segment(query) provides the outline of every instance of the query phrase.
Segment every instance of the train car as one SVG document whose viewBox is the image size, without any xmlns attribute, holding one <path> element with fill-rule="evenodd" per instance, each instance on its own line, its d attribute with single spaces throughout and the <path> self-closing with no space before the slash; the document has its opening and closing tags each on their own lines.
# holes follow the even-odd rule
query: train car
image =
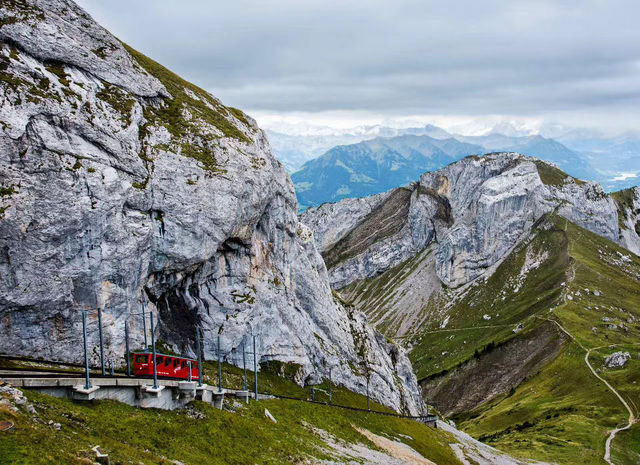
<svg viewBox="0 0 640 465">
<path fill-rule="evenodd" d="M 162 377 L 184 379 L 188 379 L 189 373 L 189 364 L 191 367 L 191 375 L 192 379 L 197 379 L 199 375 L 199 368 L 197 360 L 188 358 L 156 353 L 157 376 Z M 153 356 L 152 352 L 134 352 L 133 357 L 134 376 L 153 376 Z"/>
</svg>

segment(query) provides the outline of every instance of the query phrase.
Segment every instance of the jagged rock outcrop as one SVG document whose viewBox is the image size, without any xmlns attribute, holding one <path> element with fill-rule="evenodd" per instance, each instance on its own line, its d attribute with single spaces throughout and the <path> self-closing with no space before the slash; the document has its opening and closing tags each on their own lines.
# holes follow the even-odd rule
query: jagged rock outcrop
<svg viewBox="0 0 640 465">
<path fill-rule="evenodd" d="M 620 230 L 619 235 L 619 243 L 631 251 L 640 256 L 640 187 L 636 187 L 613 193 L 612 196 L 618 205 Z"/>
<path fill-rule="evenodd" d="M 434 241 L 437 245 L 435 251 L 437 276 L 447 287 L 459 287 L 478 277 L 503 257 L 517 244 L 519 239 L 543 214 L 554 211 L 573 222 L 602 236 L 626 245 L 632 243 L 630 239 L 620 240 L 616 203 L 597 183 L 575 180 L 548 163 L 516 153 L 497 153 L 479 157 L 468 157 L 437 171 L 425 173 L 417 183 L 358 202 L 366 207 L 364 216 L 353 211 L 355 201 L 347 200 L 310 209 L 301 215 L 301 221 L 310 226 L 317 238 L 317 244 L 327 262 L 332 286 L 341 288 L 357 280 L 374 276 L 414 256 Z M 377 223 L 390 233 L 373 235 L 363 225 L 375 218 Z M 402 190 L 411 193 L 404 196 L 405 204 L 389 207 L 389 199 Z"/>
<path fill-rule="evenodd" d="M 310 230 L 298 221 L 294 186 L 272 154 L 264 134 L 252 119 L 119 42 L 70 0 L 8 0 L 0 4 L 0 352 L 76 361 L 81 360 L 81 310 L 90 310 L 90 346 L 97 346 L 96 308 L 103 308 L 107 357 L 121 359 L 124 348 L 124 325 L 129 324 L 133 348 L 141 348 L 143 337 L 140 310 L 144 307 L 159 317 L 159 339 L 177 350 L 193 354 L 196 327 L 202 328 L 207 357 L 215 351 L 215 338 L 220 333 L 227 360 L 233 363 L 232 349 L 240 349 L 250 331 L 257 333 L 260 362 L 275 359 L 297 365 L 297 381 L 313 383 L 331 373 L 333 380 L 361 393 L 366 389 L 365 371 L 371 372 L 371 392 L 379 402 L 414 414 L 421 409 L 417 384 L 405 353 L 369 327 L 362 314 L 342 306 L 332 295 L 324 262 L 316 250 Z"/>
<path fill-rule="evenodd" d="M 608 368 L 615 368 L 624 367 L 628 361 L 631 357 L 629 352 L 618 351 L 606 357 L 605 356 L 604 365 Z"/>
</svg>

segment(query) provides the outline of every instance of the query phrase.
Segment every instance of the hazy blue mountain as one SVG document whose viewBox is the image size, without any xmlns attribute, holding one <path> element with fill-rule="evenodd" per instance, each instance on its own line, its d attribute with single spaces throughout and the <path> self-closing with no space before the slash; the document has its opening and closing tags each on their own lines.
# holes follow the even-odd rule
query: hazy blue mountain
<svg viewBox="0 0 640 465">
<path fill-rule="evenodd" d="M 320 156 L 335 146 L 352 144 L 381 137 L 392 137 L 404 135 L 425 135 L 437 138 L 447 138 L 452 136 L 447 132 L 436 126 L 428 124 L 424 126 L 407 128 L 394 128 L 381 125 L 375 125 L 361 126 L 342 131 L 333 131 L 329 128 L 320 128 L 315 131 L 311 130 L 307 133 L 285 133 L 274 130 L 266 130 L 274 154 L 290 173 L 299 170 L 305 162 Z"/>
<path fill-rule="evenodd" d="M 424 172 L 438 169 L 467 155 L 484 153 L 483 147 L 453 139 L 438 139 L 428 136 L 405 135 L 391 138 L 379 138 L 354 144 L 334 147 L 320 157 L 306 162 L 300 171 L 293 173 L 292 177 L 301 209 L 339 200 L 348 197 L 360 197 L 383 192 L 416 180 Z"/>
<path fill-rule="evenodd" d="M 278 160 L 282 163 L 289 172 L 294 172 L 301 168 L 306 161 L 321 156 L 333 147 L 340 145 L 345 145 L 357 143 L 365 139 L 363 136 L 350 134 L 329 134 L 293 135 L 267 130 L 266 132 L 274 154 Z"/>
<path fill-rule="evenodd" d="M 557 137 L 561 142 L 572 150 L 580 152 L 600 174 L 599 181 L 607 191 L 613 191 L 620 190 L 640 184 L 640 133 L 627 133 L 614 137 L 605 137 L 595 132 L 584 131 L 573 131 Z"/>
<path fill-rule="evenodd" d="M 275 154 L 292 174 L 300 203 L 304 207 L 328 201 L 380 192 L 416 180 L 424 170 L 437 169 L 468 154 L 504 151 L 513 151 L 536 157 L 556 164 L 560 169 L 577 178 L 598 181 L 609 192 L 631 187 L 640 183 L 640 133 L 629 133 L 607 138 L 596 130 L 576 129 L 564 132 L 556 131 L 553 138 L 536 135 L 524 135 L 515 128 L 503 125 L 482 136 L 464 136 L 450 133 L 439 127 L 429 124 L 410 128 L 393 128 L 381 125 L 361 126 L 346 130 L 324 128 L 289 134 L 267 131 Z M 419 137 L 414 140 L 405 138 L 411 135 Z M 315 156 L 323 159 L 314 161 Z"/>
<path fill-rule="evenodd" d="M 553 163 L 569 174 L 579 179 L 592 180 L 601 180 L 601 174 L 591 165 L 589 157 L 570 149 L 556 140 L 543 137 L 539 135 L 519 137 L 511 137 L 496 133 L 483 136 L 460 137 L 461 140 L 483 146 L 488 151 L 503 151 L 516 152 L 536 157 Z"/>
</svg>

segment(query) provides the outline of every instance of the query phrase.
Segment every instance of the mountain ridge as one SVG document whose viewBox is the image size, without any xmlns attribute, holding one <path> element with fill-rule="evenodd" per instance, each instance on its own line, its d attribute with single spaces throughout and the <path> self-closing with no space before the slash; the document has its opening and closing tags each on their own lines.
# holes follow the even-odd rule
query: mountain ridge
<svg viewBox="0 0 640 465">
<path fill-rule="evenodd" d="M 424 171 L 435 171 L 466 156 L 502 152 L 516 152 L 535 157 L 553 164 L 577 178 L 593 180 L 602 177 L 584 158 L 556 141 L 539 136 L 513 137 L 495 133 L 485 136 L 451 136 L 438 138 L 422 135 L 404 135 L 387 138 L 378 138 L 350 145 L 335 146 L 323 155 L 305 163 L 300 170 L 292 174 L 297 196 L 302 209 L 328 202 L 334 202 L 347 197 L 360 197 L 383 192 L 387 189 L 404 185 L 419 177 Z"/>
<path fill-rule="evenodd" d="M 445 255 L 463 263 L 467 261 L 461 253 L 463 249 L 453 252 L 458 247 L 484 248 L 471 240 L 472 231 L 459 220 L 469 214 L 476 218 L 481 218 L 478 208 L 498 208 L 504 202 L 514 201 L 519 205 L 516 209 L 502 212 L 507 225 L 514 224 L 513 230 L 504 225 L 498 242 L 506 246 L 515 244 L 517 237 L 544 212 L 556 207 L 571 219 L 614 241 L 627 240 L 620 237 L 620 232 L 624 230 L 618 223 L 618 209 L 616 201 L 605 193 L 597 183 L 580 181 L 565 174 L 556 167 L 537 159 L 517 154 L 497 154 L 467 157 L 440 170 L 423 174 L 419 183 L 412 185 L 411 210 L 406 218 L 410 221 L 400 235 L 374 246 L 381 247 L 381 253 L 356 256 L 330 271 L 331 283 L 338 288 L 348 284 L 356 277 L 361 278 L 370 277 L 395 265 L 426 247 L 435 237 L 439 238 L 439 247 L 443 250 L 443 240 L 451 244 L 439 259 L 440 277 L 445 277 L 448 260 Z M 345 200 L 311 209 L 301 215 L 301 220 L 310 226 L 314 233 L 318 247 L 324 254 L 341 239 L 333 230 L 334 225 L 344 233 L 355 227 L 362 216 L 351 212 L 354 201 Z M 359 205 L 369 204 L 370 211 L 385 200 L 384 194 L 355 201 Z M 453 216 L 459 226 L 451 232 L 444 234 L 448 229 L 449 208 L 453 209 Z M 463 284 L 465 278 L 450 277 L 443 280 L 449 285 L 453 283 Z M 497 227 L 495 221 L 478 227 Z M 477 266 L 471 263 L 476 259 L 469 259 L 468 270 Z M 459 271 L 456 264 L 451 271 L 454 275 Z M 330 237 L 335 243 L 328 243 L 325 237 Z M 487 263 L 495 262 L 499 253 Z M 347 214 L 342 214 L 343 205 Z M 429 195 L 420 197 L 423 192 Z M 628 247 L 635 247 L 629 242 Z"/>
<path fill-rule="evenodd" d="M 637 352 L 633 343 L 640 334 L 640 257 L 635 253 L 638 237 L 635 227 L 640 211 L 640 187 L 607 195 L 597 183 L 579 181 L 541 160 L 517 154 L 496 153 L 482 157 L 468 157 L 441 170 L 423 175 L 419 181 L 400 189 L 411 190 L 409 204 L 399 220 L 394 207 L 384 216 L 385 206 L 399 189 L 362 199 L 348 199 L 308 210 L 299 216 L 314 231 L 316 243 L 328 265 L 331 282 L 345 301 L 363 309 L 372 323 L 385 334 L 400 341 L 408 349 L 426 401 L 459 424 L 474 437 L 519 456 L 564 463 L 600 463 L 605 452 L 605 436 L 619 424 L 627 425 L 628 413 L 617 397 L 596 379 L 585 362 L 585 350 L 599 354 L 593 361 L 604 377 L 629 399 L 637 396 L 635 362 L 619 372 L 604 366 L 603 359 L 621 348 Z M 621 463 L 635 463 L 640 450 L 630 447 L 639 430 L 635 425 L 629 433 L 616 436 L 613 455 Z M 383 225 L 385 218 L 396 223 L 390 234 L 359 242 L 357 237 L 369 237 L 367 221 Z M 558 325 L 570 331 L 570 338 Z"/>
<path fill-rule="evenodd" d="M 453 138 L 437 139 L 427 136 L 404 135 L 391 138 L 378 138 L 356 144 L 335 147 L 320 157 L 306 163 L 301 170 L 292 174 L 292 178 L 301 208 L 308 206 L 316 206 L 327 201 L 335 201 L 347 197 L 360 197 L 385 191 L 408 183 L 414 180 L 417 172 L 436 169 L 452 162 L 471 152 L 482 151 L 482 147 L 460 142 Z"/>
</svg>

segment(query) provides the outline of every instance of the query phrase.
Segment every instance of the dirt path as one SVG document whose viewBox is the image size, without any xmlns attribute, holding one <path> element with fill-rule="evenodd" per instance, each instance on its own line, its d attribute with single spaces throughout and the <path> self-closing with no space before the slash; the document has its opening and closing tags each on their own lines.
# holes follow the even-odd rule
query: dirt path
<svg viewBox="0 0 640 465">
<path fill-rule="evenodd" d="M 421 331 L 420 334 L 429 334 L 449 332 L 454 332 L 472 330 L 480 329 L 497 328 L 513 327 L 518 324 L 501 324 L 499 325 L 489 325 L 477 326 L 473 327 L 441 329 L 433 330 Z M 395 338 L 398 339 L 407 338 L 412 336 L 403 336 Z"/>
<path fill-rule="evenodd" d="M 617 397 L 626 409 L 629 415 L 628 424 L 622 427 L 611 430 L 605 443 L 605 449 L 604 460 L 610 465 L 615 465 L 611 460 L 610 455 L 611 443 L 618 432 L 630 429 L 637 420 L 633 411 L 627 402 L 613 386 L 598 374 L 589 361 L 589 356 L 591 351 L 599 349 L 603 347 L 610 347 L 608 346 L 604 346 L 587 349 L 567 330 L 556 320 L 544 318 L 554 323 L 580 347 L 586 352 L 584 360 L 586 365 L 594 376 L 606 385 L 609 390 Z"/>
<path fill-rule="evenodd" d="M 627 410 L 629 414 L 629 420 L 627 425 L 623 427 L 617 428 L 611 431 L 610 432 L 605 444 L 605 451 L 604 460 L 610 465 L 614 465 L 610 458 L 610 448 L 612 440 L 613 440 L 618 432 L 629 429 L 636 421 L 635 415 L 626 400 L 615 390 L 612 385 L 596 373 L 589 361 L 589 355 L 591 351 L 598 348 L 588 349 L 585 355 L 585 362 L 591 371 L 593 375 L 605 384 L 618 398 Z"/>
</svg>

